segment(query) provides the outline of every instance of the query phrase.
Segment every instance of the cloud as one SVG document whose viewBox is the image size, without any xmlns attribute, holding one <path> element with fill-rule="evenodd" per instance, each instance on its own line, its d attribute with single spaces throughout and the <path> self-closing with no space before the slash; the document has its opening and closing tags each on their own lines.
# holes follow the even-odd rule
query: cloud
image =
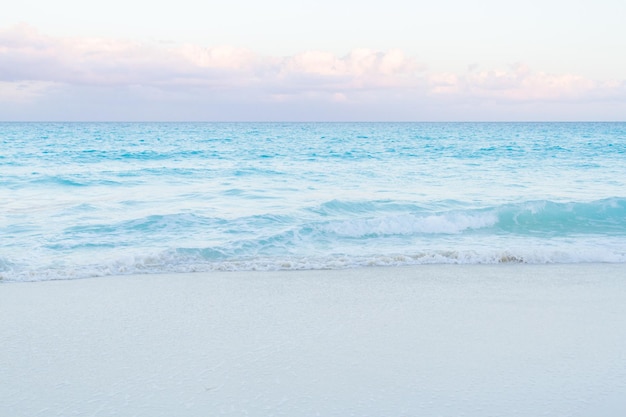
<svg viewBox="0 0 626 417">
<path fill-rule="evenodd" d="M 344 57 L 337 57 L 329 53 L 310 51 L 291 57 L 262 57 L 249 50 L 227 46 L 207 48 L 189 44 L 172 47 L 162 47 L 130 41 L 93 38 L 56 38 L 41 34 L 32 27 L 22 24 L 0 31 L 0 79 L 4 81 L 41 81 L 74 84 L 107 85 L 134 85 L 175 86 L 180 85 L 209 86 L 248 86 L 252 84 L 279 84 L 285 81 L 296 83 L 299 78 L 305 86 L 311 84 L 332 85 L 339 83 L 348 89 L 357 84 L 363 88 L 393 85 L 391 81 L 396 75 L 409 74 L 420 68 L 417 64 L 398 50 L 383 52 L 360 49 L 354 51 Z"/>
<path fill-rule="evenodd" d="M 285 59 L 281 69 L 286 72 L 290 72 L 306 74 L 316 74 L 321 76 L 336 77 L 389 76 L 414 73 L 425 69 L 411 58 L 407 58 L 401 50 L 395 49 L 385 52 L 376 51 L 363 48 L 354 50 L 346 56 L 340 58 L 330 53 L 321 51 L 308 51 Z"/>
<path fill-rule="evenodd" d="M 53 82 L 37 81 L 26 81 L 14 82 L 0 81 L 0 100 L 8 101 L 16 104 L 27 103 L 47 94 L 51 93 L 54 89 L 58 87 L 58 84 Z"/>
<path fill-rule="evenodd" d="M 437 72 L 398 49 L 383 51 L 361 48 L 342 56 L 323 51 L 307 51 L 291 56 L 281 57 L 260 55 L 251 50 L 224 45 L 208 48 L 193 44 L 163 45 L 117 39 L 48 36 L 25 24 L 0 29 L 0 103 L 28 103 L 61 94 L 68 100 L 86 100 L 89 93 L 94 97 L 107 97 L 107 103 L 114 102 L 115 95 L 152 105 L 157 102 L 194 103 L 208 103 L 217 109 L 220 103 L 245 104 L 251 108 L 266 103 L 281 105 L 296 103 L 303 109 L 302 103 L 318 103 L 315 108 L 323 108 L 323 102 L 333 109 L 349 109 L 357 114 L 367 107 L 367 114 L 385 114 L 390 103 L 407 107 L 413 106 L 425 114 L 428 106 L 495 102 L 512 104 L 519 103 L 577 102 L 626 100 L 626 84 L 624 80 L 597 81 L 574 74 L 553 74 L 532 69 L 520 63 L 499 68 L 481 69 L 477 63 L 460 72 Z M 410 119 L 415 113 L 404 108 L 402 115 Z"/>
<path fill-rule="evenodd" d="M 540 71 L 533 71 L 526 65 L 518 63 L 503 69 L 478 70 L 471 66 L 465 74 L 456 74 L 450 73 L 432 74 L 430 78 L 432 92 L 436 94 L 469 97 L 476 99 L 495 99 L 516 102 L 560 101 L 606 99 L 626 99 L 626 83 L 622 81 L 603 81 L 593 80 L 577 75 L 568 73 L 562 74 L 553 74 Z"/>
</svg>

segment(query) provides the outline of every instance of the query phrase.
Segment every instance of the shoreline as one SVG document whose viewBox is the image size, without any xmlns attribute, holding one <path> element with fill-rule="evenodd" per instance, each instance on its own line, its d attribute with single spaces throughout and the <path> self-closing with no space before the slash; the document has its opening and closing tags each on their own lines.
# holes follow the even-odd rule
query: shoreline
<svg viewBox="0 0 626 417">
<path fill-rule="evenodd" d="M 589 415 L 620 416 L 626 414 L 626 357 L 622 346 L 626 346 L 626 267 L 622 264 L 548 264 L 460 265 L 456 264 L 358 268 L 341 270 L 257 271 L 130 275 L 56 281 L 5 282 L 0 285 L 0 332 L 5 346 L 0 362 L 4 383 L 0 388 L 0 414 L 22 416 L 47 415 L 126 415 L 157 416 L 254 415 L 346 416 L 414 415 L 467 416 Z"/>
<path fill-rule="evenodd" d="M 481 273 L 486 273 L 490 275 L 501 272 L 507 268 L 519 268 L 524 269 L 526 273 L 532 273 L 533 269 L 551 269 L 559 275 L 563 273 L 575 276 L 580 275 L 579 271 L 585 271 L 599 268 L 608 270 L 611 274 L 615 272 L 619 273 L 622 268 L 626 274 L 626 262 L 586 262 L 564 263 L 555 262 L 543 263 L 531 263 L 512 260 L 495 263 L 432 263 L 388 265 L 363 265 L 333 268 L 291 269 L 244 269 L 240 270 L 220 269 L 189 271 L 150 272 L 136 272 L 115 274 L 71 277 L 57 277 L 42 279 L 21 279 L 7 278 L 0 275 L 0 285 L 19 284 L 29 284 L 46 282 L 75 281 L 106 279 L 139 279 L 153 277 L 176 277 L 180 278 L 229 276 L 234 277 L 253 275 L 264 277 L 285 274 L 315 275 L 321 273 L 326 273 L 344 275 L 361 275 L 365 276 L 376 275 L 373 271 L 377 271 L 385 275 L 396 275 L 395 273 L 381 272 L 396 270 L 400 271 L 415 270 L 411 275 L 416 275 L 417 271 L 428 273 L 443 274 L 447 276 L 454 273 L 453 270 L 457 268 L 482 269 Z M 363 274 L 358 273 L 361 271 L 368 271 Z"/>
</svg>

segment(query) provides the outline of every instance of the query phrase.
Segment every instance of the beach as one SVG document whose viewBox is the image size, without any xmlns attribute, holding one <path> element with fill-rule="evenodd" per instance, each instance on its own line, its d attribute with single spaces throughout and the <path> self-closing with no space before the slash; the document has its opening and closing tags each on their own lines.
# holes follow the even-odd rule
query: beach
<svg viewBox="0 0 626 417">
<path fill-rule="evenodd" d="M 29 282 L 0 282 L 0 335 L 3 343 L 0 358 L 0 415 L 7 416 L 294 416 L 626 416 L 626 325 L 626 271 L 623 264 L 581 264 L 553 265 L 430 265 L 356 268 L 339 270 L 209 272 L 182 274 L 130 275 L 87 279 Z"/>
</svg>

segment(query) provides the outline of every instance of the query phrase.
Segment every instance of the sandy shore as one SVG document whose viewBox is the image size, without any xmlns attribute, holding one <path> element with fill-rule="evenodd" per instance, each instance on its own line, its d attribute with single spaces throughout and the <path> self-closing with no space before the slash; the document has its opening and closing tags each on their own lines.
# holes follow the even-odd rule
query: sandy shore
<svg viewBox="0 0 626 417">
<path fill-rule="evenodd" d="M 0 416 L 6 416 L 317 416 L 625 416 L 626 412 L 626 269 L 625 265 L 532 265 L 456 266 L 452 265 L 325 271 L 218 273 L 130 276 L 33 283 L 0 283 L 0 382 Z"/>
</svg>

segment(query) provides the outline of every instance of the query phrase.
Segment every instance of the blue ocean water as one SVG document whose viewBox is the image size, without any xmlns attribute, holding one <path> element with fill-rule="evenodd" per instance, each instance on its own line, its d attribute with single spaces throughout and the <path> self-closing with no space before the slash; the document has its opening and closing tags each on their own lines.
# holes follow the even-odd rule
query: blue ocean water
<svg viewBox="0 0 626 417">
<path fill-rule="evenodd" d="M 626 123 L 0 123 L 0 278 L 6 280 L 39 280 L 77 278 L 118 274 L 232 270 L 324 269 L 432 263 L 537 263 L 626 262 Z"/>
</svg>

